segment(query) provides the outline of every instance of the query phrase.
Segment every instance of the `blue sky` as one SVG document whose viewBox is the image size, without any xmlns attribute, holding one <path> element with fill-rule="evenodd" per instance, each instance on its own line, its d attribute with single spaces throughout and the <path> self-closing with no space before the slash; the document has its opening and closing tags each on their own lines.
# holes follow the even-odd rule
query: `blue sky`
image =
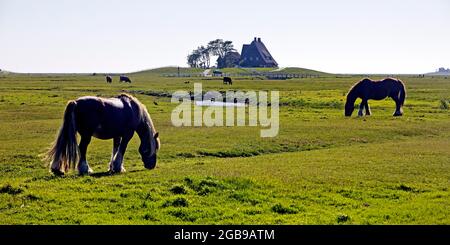
<svg viewBox="0 0 450 245">
<path fill-rule="evenodd" d="M 0 69 L 22 72 L 128 72 L 157 67 L 173 65 L 186 66 L 186 56 L 198 46 L 216 38 L 232 40 L 239 52 L 243 44 L 251 42 L 255 36 L 260 37 L 281 67 L 295 66 L 337 73 L 422 73 L 432 71 L 441 66 L 450 67 L 450 0 L 409 1 L 393 0 L 359 1 L 351 0 L 332 1 L 328 0 L 305 1 L 271 0 L 239 0 L 216 1 L 200 0 L 181 1 L 171 0 L 159 1 L 55 0 L 0 0 Z"/>
</svg>

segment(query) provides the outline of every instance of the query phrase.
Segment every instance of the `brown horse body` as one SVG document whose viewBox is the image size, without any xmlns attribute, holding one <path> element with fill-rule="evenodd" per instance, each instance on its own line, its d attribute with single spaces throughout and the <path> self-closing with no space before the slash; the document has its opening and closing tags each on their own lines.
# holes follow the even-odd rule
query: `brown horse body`
<svg viewBox="0 0 450 245">
<path fill-rule="evenodd" d="M 64 114 L 63 124 L 53 145 L 48 154 L 48 160 L 50 160 L 51 170 L 55 175 L 61 175 L 68 171 L 70 166 L 78 165 L 78 170 L 80 174 L 88 174 L 92 172 L 86 159 L 86 152 L 92 136 L 101 139 L 113 139 L 113 149 L 110 163 L 109 164 L 109 171 L 113 173 L 126 171 L 123 167 L 123 159 L 128 143 L 136 132 L 141 140 L 139 151 L 146 168 L 151 169 L 155 167 L 156 163 L 156 154 L 160 146 L 158 134 L 155 130 L 151 119 L 144 105 L 131 95 L 123 94 L 115 98 L 103 98 L 91 96 L 80 97 L 77 100 L 69 101 Z M 77 133 L 82 137 L 78 146 L 76 136 Z"/>
<path fill-rule="evenodd" d="M 345 107 L 345 116 L 351 116 L 354 109 L 354 103 L 358 97 L 362 99 L 359 109 L 358 115 L 363 117 L 364 113 L 364 108 L 367 116 L 371 114 L 371 112 L 367 101 L 371 99 L 376 100 L 380 100 L 384 99 L 388 97 L 392 98 L 396 104 L 396 109 L 393 116 L 402 116 L 403 114 L 402 106 L 403 106 L 406 96 L 406 91 L 404 83 L 398 79 L 388 78 L 378 81 L 374 81 L 366 78 L 360 81 L 353 86 L 348 92 Z"/>
<path fill-rule="evenodd" d="M 232 85 L 232 81 L 231 77 L 223 77 L 223 83 L 226 84 Z"/>
</svg>

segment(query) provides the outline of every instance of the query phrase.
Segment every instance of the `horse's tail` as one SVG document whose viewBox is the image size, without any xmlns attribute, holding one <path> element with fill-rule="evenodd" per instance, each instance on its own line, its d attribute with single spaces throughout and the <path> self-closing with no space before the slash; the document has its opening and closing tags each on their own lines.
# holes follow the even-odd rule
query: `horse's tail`
<svg viewBox="0 0 450 245">
<path fill-rule="evenodd" d="M 63 123 L 58 133 L 58 135 L 51 148 L 47 153 L 46 159 L 50 161 L 51 166 L 51 170 L 53 173 L 62 175 L 66 171 L 68 171 L 70 167 L 74 167 L 78 158 L 79 152 L 76 135 L 76 128 L 74 110 L 76 106 L 76 101 L 69 101 L 66 107 L 64 114 L 64 118 Z"/>
<path fill-rule="evenodd" d="M 402 107 L 404 104 L 404 102 L 406 98 L 406 90 L 405 86 L 403 82 L 399 80 L 400 82 L 399 100 Z"/>
</svg>

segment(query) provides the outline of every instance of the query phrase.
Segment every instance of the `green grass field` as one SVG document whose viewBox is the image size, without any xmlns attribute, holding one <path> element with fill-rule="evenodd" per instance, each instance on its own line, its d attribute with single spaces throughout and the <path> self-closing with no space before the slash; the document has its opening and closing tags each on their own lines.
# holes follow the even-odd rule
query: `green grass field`
<svg viewBox="0 0 450 245">
<path fill-rule="evenodd" d="M 188 78 L 167 78 L 159 76 L 157 72 L 132 73 L 132 84 L 106 83 L 102 76 L 0 75 L 0 224 L 450 224 L 450 111 L 448 107 L 450 96 L 450 79 L 402 77 L 408 92 L 403 118 L 391 117 L 395 106 L 393 100 L 369 101 L 373 116 L 345 118 L 343 112 L 346 91 L 362 77 L 327 77 L 283 80 L 267 80 L 235 79 L 232 87 L 225 85 L 218 79 L 189 78 L 190 84 L 184 83 Z M 61 124 L 63 111 L 68 100 L 87 95 L 114 96 L 123 91 L 131 92 L 146 105 L 160 135 L 162 148 L 158 155 L 158 164 L 155 170 L 145 170 L 137 150 L 140 139 L 135 135 L 129 145 L 125 158 L 126 174 L 105 175 L 113 142 L 93 139 L 88 149 L 88 160 L 96 175 L 79 177 L 74 170 L 63 178 L 52 176 L 39 155 L 48 148 Z M 171 104 L 169 98 L 147 96 L 146 92 L 168 93 L 178 90 L 193 90 L 193 82 L 202 82 L 204 90 L 280 90 L 280 132 L 276 138 L 259 138 L 260 127 L 172 127 L 170 118 L 171 111 L 178 104 Z"/>
</svg>

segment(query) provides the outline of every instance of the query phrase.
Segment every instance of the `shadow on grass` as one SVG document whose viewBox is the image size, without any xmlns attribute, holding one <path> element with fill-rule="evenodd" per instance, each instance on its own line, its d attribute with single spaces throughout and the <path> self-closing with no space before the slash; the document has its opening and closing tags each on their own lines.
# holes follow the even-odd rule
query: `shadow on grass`
<svg viewBox="0 0 450 245">
<path fill-rule="evenodd" d="M 99 178 L 111 176 L 115 175 L 113 174 L 108 171 L 104 172 L 96 172 L 89 175 L 91 177 L 95 178 Z"/>
<path fill-rule="evenodd" d="M 129 173 L 143 172 L 147 170 L 132 170 L 124 173 L 112 173 L 108 171 L 104 172 L 96 172 L 89 175 L 90 176 L 94 178 L 99 178 L 112 176 L 117 175 L 121 175 Z"/>
</svg>

